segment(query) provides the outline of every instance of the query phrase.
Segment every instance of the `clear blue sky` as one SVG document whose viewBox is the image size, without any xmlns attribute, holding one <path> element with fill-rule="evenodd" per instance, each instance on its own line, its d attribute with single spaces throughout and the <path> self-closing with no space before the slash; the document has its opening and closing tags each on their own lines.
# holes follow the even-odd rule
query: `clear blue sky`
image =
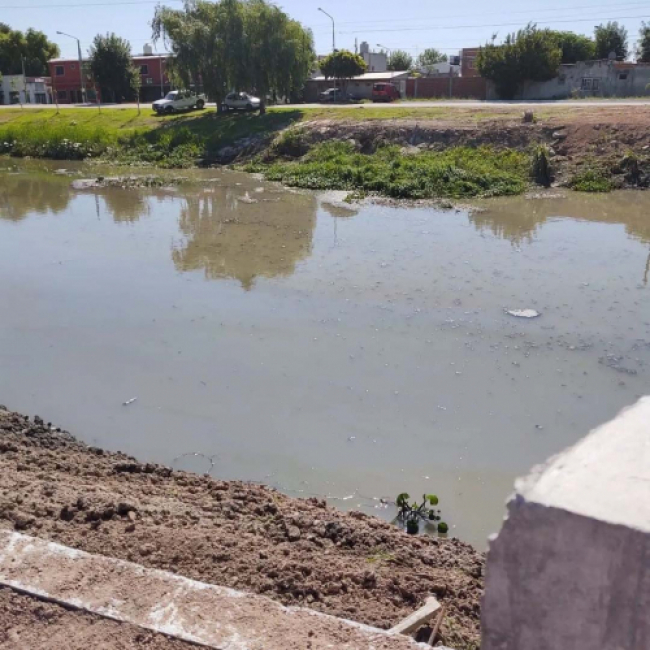
<svg viewBox="0 0 650 650">
<path fill-rule="evenodd" d="M 546 26 L 592 35 L 595 24 L 616 18 L 628 28 L 631 46 L 635 42 L 641 20 L 650 20 L 650 1 L 620 0 L 608 3 L 604 0 L 575 0 L 571 3 L 559 0 L 548 0 L 548 4 L 531 0 L 469 0 L 454 3 L 429 0 L 284 0 L 277 3 L 288 13 L 313 30 L 319 54 L 331 51 L 331 21 L 318 11 L 319 6 L 336 18 L 336 47 L 353 49 L 356 39 L 368 41 L 374 49 L 377 44 L 407 50 L 414 55 L 426 47 L 435 47 L 450 54 L 457 53 L 459 49 L 483 44 L 495 32 L 501 37 L 530 21 Z M 57 29 L 80 37 L 85 54 L 94 34 L 112 31 L 130 40 L 134 54 L 141 52 L 144 44 L 150 41 L 150 23 L 156 4 L 156 0 L 0 0 L 0 21 L 20 29 L 31 27 L 44 31 L 49 38 L 59 44 L 63 56 L 76 56 L 76 42 L 56 34 Z M 180 7 L 180 1 L 166 0 L 162 4 Z"/>
</svg>

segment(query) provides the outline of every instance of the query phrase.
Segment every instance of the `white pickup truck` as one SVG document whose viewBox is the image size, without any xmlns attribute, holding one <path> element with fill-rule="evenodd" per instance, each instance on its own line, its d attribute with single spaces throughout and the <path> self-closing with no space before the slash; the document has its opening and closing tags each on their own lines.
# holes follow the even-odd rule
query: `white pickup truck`
<svg viewBox="0 0 650 650">
<path fill-rule="evenodd" d="M 205 104 L 205 96 L 192 91 L 180 90 L 168 92 L 165 98 L 155 101 L 152 105 L 153 110 L 159 114 L 166 113 L 173 113 L 179 111 L 191 110 L 195 108 L 200 110 L 204 108 Z"/>
</svg>

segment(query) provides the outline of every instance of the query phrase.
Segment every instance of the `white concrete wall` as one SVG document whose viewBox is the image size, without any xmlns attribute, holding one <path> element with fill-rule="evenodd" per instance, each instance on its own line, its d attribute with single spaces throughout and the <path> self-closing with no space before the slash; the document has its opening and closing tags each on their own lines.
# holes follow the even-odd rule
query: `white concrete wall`
<svg viewBox="0 0 650 650">
<path fill-rule="evenodd" d="M 44 82 L 25 82 L 23 75 L 7 75 L 2 77 L 2 81 L 0 84 L 3 94 L 2 102 L 6 105 L 11 104 L 11 97 L 14 92 L 18 93 L 20 101 L 18 102 L 36 104 L 36 93 L 45 93 L 47 97 L 47 103 L 51 103 L 51 95 L 48 91 Z"/>
<path fill-rule="evenodd" d="M 650 95 L 650 90 L 646 89 L 650 81 L 650 65 L 641 64 L 627 68 L 620 68 L 610 61 L 591 61 L 570 65 L 561 66 L 558 76 L 548 82 L 526 82 L 516 99 L 531 100 L 541 100 L 564 99 L 574 96 L 581 97 L 591 96 L 602 97 L 634 97 Z M 583 79 L 598 79 L 598 90 L 583 90 Z M 498 99 L 492 83 L 489 88 L 488 99 Z"/>
<path fill-rule="evenodd" d="M 646 397 L 570 449 L 559 455 L 516 484 L 516 493 L 508 505 L 508 517 L 499 535 L 490 544 L 483 611 L 483 633 L 482 650 L 648 650 L 650 646 L 650 397 Z"/>
</svg>

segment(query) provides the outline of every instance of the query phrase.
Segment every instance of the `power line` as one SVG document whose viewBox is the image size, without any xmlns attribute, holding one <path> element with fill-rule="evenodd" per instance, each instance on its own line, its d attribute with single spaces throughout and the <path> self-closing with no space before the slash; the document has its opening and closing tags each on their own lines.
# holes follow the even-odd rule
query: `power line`
<svg viewBox="0 0 650 650">
<path fill-rule="evenodd" d="M 0 9 L 47 9 L 52 8 L 93 7 L 125 5 L 144 5 L 159 4 L 159 0 L 119 0 L 115 2 L 74 3 L 60 4 L 36 5 L 0 5 Z M 180 2 L 183 0 L 167 0 L 173 2 Z"/>
<path fill-rule="evenodd" d="M 593 9 L 605 8 L 610 10 L 613 8 L 611 3 L 594 5 L 594 4 L 565 7 L 551 7 L 512 11 L 490 12 L 454 15 L 441 15 L 436 17 L 437 21 L 459 18 L 465 18 L 469 16 L 480 16 L 484 15 L 493 16 L 498 13 L 502 13 L 510 15 L 517 14 L 536 14 L 542 12 L 565 12 L 569 11 Z M 386 19 L 371 21 L 337 21 L 337 25 L 362 25 L 360 26 L 388 23 L 404 22 L 407 20 L 402 16 L 390 19 Z M 634 2 L 624 3 L 616 6 L 617 10 L 622 8 L 647 7 L 648 3 L 647 0 L 643 2 Z M 313 27 L 327 27 L 326 23 L 319 23 Z M 419 20 L 417 16 L 411 16 L 410 21 Z"/>
<path fill-rule="evenodd" d="M 424 27 L 381 29 L 364 30 L 364 33 L 410 32 L 464 29 L 486 28 L 507 27 L 521 27 L 522 22 L 514 23 L 484 24 L 462 25 L 447 25 L 432 27 Z M 630 16 L 575 19 L 550 20 L 546 21 L 533 21 L 537 24 L 547 25 L 548 24 L 558 24 L 601 21 L 605 20 L 610 21 L 648 18 L 647 14 L 642 15 Z M 343 31 L 339 34 L 357 34 L 358 30 L 348 32 Z"/>
</svg>

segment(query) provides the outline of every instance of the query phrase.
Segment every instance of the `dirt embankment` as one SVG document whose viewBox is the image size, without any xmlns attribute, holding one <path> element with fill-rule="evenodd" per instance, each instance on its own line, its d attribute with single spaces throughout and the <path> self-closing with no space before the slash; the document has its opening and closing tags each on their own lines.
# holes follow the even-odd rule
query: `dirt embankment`
<svg viewBox="0 0 650 650">
<path fill-rule="evenodd" d="M 584 169 L 599 169 L 612 180 L 613 187 L 646 187 L 650 185 L 650 109 L 644 106 L 628 107 L 565 108 L 541 111 L 533 115 L 534 122 L 525 122 L 523 109 L 509 108 L 486 115 L 487 109 L 468 114 L 450 111 L 449 119 L 414 118 L 365 120 L 352 117 L 345 119 L 321 118 L 301 123 L 288 129 L 297 136 L 287 139 L 285 130 L 273 143 L 268 139 L 258 139 L 253 146 L 248 138 L 223 150 L 218 163 L 243 162 L 260 155 L 267 162 L 300 159 L 313 146 L 322 142 L 351 141 L 360 152 L 372 154 L 379 146 L 389 144 L 404 147 L 404 153 L 441 150 L 449 147 L 489 145 L 499 149 L 530 150 L 532 146 L 542 144 L 549 147 L 553 172 L 557 183 L 561 185 Z M 632 173 L 628 165 L 631 153 L 635 160 Z"/>
<path fill-rule="evenodd" d="M 204 581 L 270 596 L 285 604 L 295 604 L 387 629 L 415 610 L 431 593 L 448 606 L 441 632 L 444 643 L 459 650 L 479 647 L 480 600 L 483 587 L 484 556 L 457 540 L 411 538 L 390 524 L 361 513 L 341 513 L 317 499 L 297 500 L 266 487 L 237 482 L 227 482 L 139 462 L 127 456 L 88 447 L 37 418 L 33 420 L 0 408 L 0 525 L 90 552 L 132 561 Z"/>
</svg>

